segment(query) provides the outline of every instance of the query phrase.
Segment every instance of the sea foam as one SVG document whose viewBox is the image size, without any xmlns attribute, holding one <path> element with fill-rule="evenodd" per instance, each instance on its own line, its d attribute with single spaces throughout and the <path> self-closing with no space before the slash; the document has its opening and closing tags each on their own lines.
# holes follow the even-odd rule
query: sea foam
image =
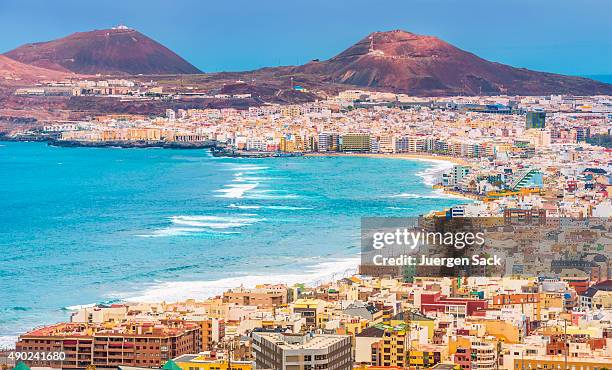
<svg viewBox="0 0 612 370">
<path fill-rule="evenodd" d="M 5 350 L 14 349 L 18 338 L 17 336 L 13 336 L 8 335 L 4 336 L 0 336 L 0 350 Z"/>
<path fill-rule="evenodd" d="M 142 234 L 137 236 L 144 237 L 161 237 L 184 236 L 207 233 L 216 234 L 235 234 L 240 233 L 235 229 L 265 220 L 262 218 L 255 218 L 256 214 L 244 214 L 237 217 L 227 216 L 193 215 L 181 215 L 169 217 L 170 226 L 154 230 L 149 234 Z M 225 229 L 233 229 L 229 231 L 221 231 Z"/>
<path fill-rule="evenodd" d="M 245 183 L 243 184 L 230 184 L 226 185 L 226 188 L 216 190 L 217 193 L 223 193 L 217 197 L 230 198 L 243 198 L 245 195 L 245 193 L 254 189 L 258 186 L 258 183 Z"/>
<path fill-rule="evenodd" d="M 303 274 L 254 275 L 247 275 L 208 281 L 180 281 L 159 283 L 152 286 L 141 293 L 133 296 L 126 295 L 125 301 L 132 302 L 157 302 L 161 301 L 172 302 L 180 301 L 191 298 L 203 299 L 221 294 L 228 289 L 241 286 L 252 287 L 259 284 L 272 283 L 280 283 L 287 284 L 304 283 L 308 285 L 316 285 L 328 281 L 337 279 L 354 274 L 359 263 L 359 256 L 349 258 L 332 260 L 315 265 L 303 268 Z"/>
</svg>

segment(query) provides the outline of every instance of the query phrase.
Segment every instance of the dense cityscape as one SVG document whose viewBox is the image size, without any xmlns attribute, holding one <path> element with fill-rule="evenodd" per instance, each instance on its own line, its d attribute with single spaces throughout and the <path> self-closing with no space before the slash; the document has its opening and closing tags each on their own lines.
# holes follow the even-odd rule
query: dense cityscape
<svg viewBox="0 0 612 370">
<path fill-rule="evenodd" d="M 609 74 L 609 3 L 593 0 L 586 7 L 563 1 L 513 2 L 390 1 L 379 4 L 352 2 L 153 2 L 31 2 L 0 5 L 0 204 L 0 370 L 612 370 L 612 78 Z"/>
<path fill-rule="evenodd" d="M 405 95 L 357 90 L 347 90 L 325 101 L 295 105 L 269 105 L 239 110 L 234 108 L 167 110 L 165 116 L 151 118 L 135 115 L 101 115 L 87 121 L 49 123 L 37 132 L 15 132 L 14 138 L 43 136 L 55 145 L 96 146 L 162 146 L 172 144 L 185 147 L 213 147 L 213 154 L 254 158 L 289 155 L 371 155 L 446 160 L 456 163 L 429 185 L 457 194 L 481 200 L 452 210 L 454 216 L 502 216 L 507 208 L 529 212 L 542 209 L 550 217 L 584 217 L 609 215 L 612 209 L 610 201 L 610 171 L 611 149 L 591 144 L 594 137 L 609 137 L 612 118 L 612 100 L 608 97 L 580 97 L 558 96 L 536 97 L 490 97 L 416 98 Z M 133 85 L 132 81 L 103 81 L 102 86 Z"/>
<path fill-rule="evenodd" d="M 353 276 L 314 287 L 275 285 L 231 289 L 219 297 L 173 303 L 141 304 L 120 304 L 82 308 L 73 313 L 70 322 L 35 329 L 19 337 L 15 354 L 32 354 L 26 362 L 37 367 L 83 368 L 92 365 L 101 368 L 136 368 L 226 369 L 236 367 L 240 369 L 347 368 L 522 369 L 546 369 L 567 368 L 588 370 L 608 368 L 612 360 L 610 350 L 611 288 L 610 279 L 593 283 L 588 276 L 542 279 L 493 279 L 417 278 L 410 284 L 397 279 Z M 60 354 L 55 358 L 44 357 L 54 353 Z"/>
<path fill-rule="evenodd" d="M 101 368 L 230 369 L 345 369 L 349 368 L 526 369 L 603 370 L 612 364 L 612 285 L 608 259 L 602 264 L 568 265 L 547 277 L 451 278 L 415 277 L 409 281 L 398 274 L 379 276 L 354 275 L 316 286 L 275 284 L 230 289 L 221 296 L 173 303 L 128 303 L 83 307 L 72 313 L 70 322 L 41 327 L 21 335 L 11 356 L 30 354 L 25 362 L 34 367 L 82 368 L 91 365 Z M 247 110 L 227 109 L 168 110 L 163 117 L 105 115 L 86 121 L 53 123 L 36 132 L 22 132 L 18 135 L 48 135 L 53 144 L 90 145 L 127 145 L 133 142 L 155 146 L 163 142 L 212 143 L 218 155 L 254 157 L 294 155 L 356 155 L 438 160 L 453 163 L 438 170 L 429 185 L 456 196 L 471 198 L 468 203 L 431 213 L 428 217 L 577 218 L 608 217 L 612 211 L 610 166 L 612 150 L 589 144 L 590 137 L 610 134 L 612 103 L 609 97 L 466 97 L 425 99 L 372 91 L 347 90 L 328 100 L 300 105 L 251 107 Z M 608 256 L 612 247 L 609 229 L 582 239 Z"/>
</svg>

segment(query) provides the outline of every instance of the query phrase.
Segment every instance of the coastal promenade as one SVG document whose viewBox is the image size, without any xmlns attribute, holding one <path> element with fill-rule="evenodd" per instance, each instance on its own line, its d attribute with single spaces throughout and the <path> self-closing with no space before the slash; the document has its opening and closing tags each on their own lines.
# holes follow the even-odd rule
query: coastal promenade
<svg viewBox="0 0 612 370">
<path fill-rule="evenodd" d="M 469 163 L 465 159 L 446 155 L 440 155 L 421 153 L 415 153 L 411 154 L 407 153 L 399 153 L 395 154 L 389 153 L 345 153 L 323 152 L 317 153 L 305 153 L 304 156 L 322 157 L 345 156 L 350 156 L 372 158 L 398 159 L 419 160 L 423 160 L 432 162 L 439 161 L 447 162 L 458 165 L 466 165 Z"/>
</svg>

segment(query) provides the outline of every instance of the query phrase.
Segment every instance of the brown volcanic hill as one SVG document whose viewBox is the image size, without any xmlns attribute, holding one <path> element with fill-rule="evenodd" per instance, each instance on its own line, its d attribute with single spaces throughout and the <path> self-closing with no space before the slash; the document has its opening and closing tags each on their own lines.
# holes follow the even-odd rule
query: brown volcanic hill
<svg viewBox="0 0 612 370">
<path fill-rule="evenodd" d="M 59 80 L 76 75 L 70 73 L 47 69 L 22 63 L 2 55 L 0 55 L 0 84 L 19 84 L 23 82 L 36 82 L 44 80 Z"/>
<path fill-rule="evenodd" d="M 75 33 L 66 37 L 52 41 L 27 44 L 8 52 L 4 55 L 20 62 L 50 69 L 87 74 L 190 74 L 201 73 L 201 71 L 164 46 L 135 30 L 124 28 L 118 28 Z"/>
<path fill-rule="evenodd" d="M 321 76 L 325 81 L 366 87 L 385 88 L 416 95 L 494 95 L 498 94 L 521 95 L 537 95 L 560 94 L 589 95 L 605 94 L 612 95 L 612 85 L 588 79 L 534 71 L 509 66 L 485 60 L 473 54 L 455 47 L 435 37 L 418 35 L 400 30 L 373 33 L 331 59 L 322 62 L 314 61 L 302 66 L 293 68 L 291 72 Z"/>
</svg>

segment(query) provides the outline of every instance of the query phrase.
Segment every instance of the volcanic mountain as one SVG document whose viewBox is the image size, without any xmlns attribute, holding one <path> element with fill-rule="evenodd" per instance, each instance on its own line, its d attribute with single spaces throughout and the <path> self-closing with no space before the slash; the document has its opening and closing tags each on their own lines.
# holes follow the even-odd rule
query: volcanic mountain
<svg viewBox="0 0 612 370">
<path fill-rule="evenodd" d="M 22 63 L 2 55 L 0 55 L 0 84 L 11 84 L 9 82 L 18 83 L 18 81 L 29 82 L 37 82 L 43 80 L 59 80 L 76 75 L 70 73 L 47 69 Z"/>
<path fill-rule="evenodd" d="M 69 71 L 84 74 L 195 74 L 201 71 L 167 48 L 135 30 L 124 27 L 75 33 L 63 38 L 52 41 L 26 44 L 3 55 L 20 62 L 41 67 L 65 72 Z"/>
<path fill-rule="evenodd" d="M 488 61 L 458 48 L 435 37 L 419 35 L 399 30 L 385 32 L 374 32 L 331 59 L 323 61 L 314 61 L 304 65 L 291 68 L 289 73 L 315 75 L 324 81 L 365 87 L 380 88 L 416 95 L 495 95 L 499 94 L 520 95 L 537 95 L 560 94 L 589 95 L 605 94 L 612 95 L 612 85 L 598 82 L 589 79 L 528 70 Z"/>
</svg>

